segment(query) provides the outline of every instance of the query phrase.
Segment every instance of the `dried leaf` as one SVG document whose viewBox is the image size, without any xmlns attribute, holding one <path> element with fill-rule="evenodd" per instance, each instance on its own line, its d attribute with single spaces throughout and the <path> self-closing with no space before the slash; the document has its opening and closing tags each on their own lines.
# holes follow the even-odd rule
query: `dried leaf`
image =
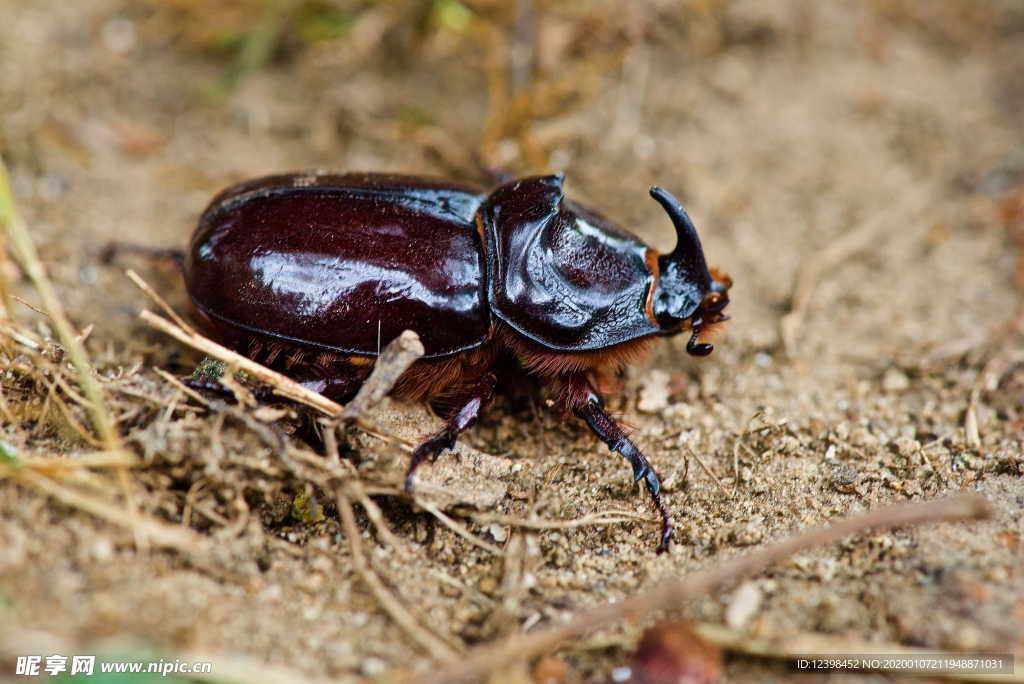
<svg viewBox="0 0 1024 684">
<path fill-rule="evenodd" d="M 723 672 L 722 653 L 716 646 L 698 637 L 687 624 L 682 622 L 666 622 L 651 627 L 644 633 L 628 666 L 617 668 L 613 672 L 611 681 L 617 684 L 707 684 L 718 681 Z"/>
</svg>

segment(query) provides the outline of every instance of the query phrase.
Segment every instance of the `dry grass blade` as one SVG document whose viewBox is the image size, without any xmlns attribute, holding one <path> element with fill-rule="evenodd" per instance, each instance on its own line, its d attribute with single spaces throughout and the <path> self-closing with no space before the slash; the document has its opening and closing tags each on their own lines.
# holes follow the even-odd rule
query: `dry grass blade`
<svg viewBox="0 0 1024 684">
<path fill-rule="evenodd" d="M 314 391 L 308 389 L 284 375 L 268 368 L 206 337 L 187 324 L 181 325 L 165 319 L 147 310 L 142 310 L 140 316 L 147 324 L 208 355 L 224 362 L 231 368 L 243 371 L 273 388 L 277 394 L 316 409 L 329 416 L 339 416 L 345 411 L 345 407 Z M 393 386 L 403 371 L 423 354 L 422 345 L 414 331 L 405 331 L 385 348 L 370 377 L 352 403 L 356 405 L 345 417 L 369 434 L 410 452 L 415 446 L 382 430 L 370 420 L 365 411 L 379 401 Z M 174 320 L 184 322 L 142 278 L 130 270 L 129 278 Z M 183 385 L 176 382 L 177 386 L 184 391 Z"/>
<path fill-rule="evenodd" d="M 100 442 L 107 451 L 120 451 L 122 444 L 115 422 L 107 407 L 103 391 L 96 377 L 83 345 L 84 336 L 80 336 L 76 333 L 61 304 L 46 273 L 30 235 L 14 204 L 5 165 L 0 159 L 0 222 L 4 227 L 11 244 L 39 294 L 46 312 L 78 376 L 78 382 L 86 399 L 85 404 Z M 127 519 L 132 525 L 137 546 L 144 547 L 146 543 L 135 504 L 127 470 L 118 466 L 115 473 L 124 495 L 127 509 L 121 512 L 120 520 Z"/>
<path fill-rule="evenodd" d="M 183 343 L 249 374 L 264 383 L 272 386 L 277 394 L 314 408 L 328 415 L 339 415 L 343 407 L 320 394 L 306 388 L 289 378 L 227 348 L 198 333 L 190 333 L 179 326 L 147 310 L 143 310 L 139 315 L 147 324 L 171 336 Z"/>
<path fill-rule="evenodd" d="M 485 541 L 474 535 L 461 525 L 441 511 L 437 506 L 420 502 L 416 502 L 422 507 L 436 518 L 446 527 L 454 533 L 474 545 L 491 553 L 499 556 L 503 555 L 503 551 L 498 547 Z"/>
<path fill-rule="evenodd" d="M 479 647 L 465 657 L 459 664 L 423 677 L 422 681 L 448 684 L 478 680 L 493 672 L 542 653 L 552 651 L 563 641 L 579 638 L 618 621 L 641 618 L 711 592 L 757 572 L 804 549 L 835 542 L 845 537 L 872 529 L 886 529 L 932 522 L 981 519 L 990 515 L 990 507 L 984 498 L 977 496 L 962 496 L 956 498 L 911 504 L 899 504 L 844 519 L 836 523 L 811 529 L 747 555 L 729 560 L 714 567 L 671 580 L 663 580 L 656 588 L 616 603 L 605 604 L 584 612 L 570 622 L 523 635 L 515 635 L 497 643 Z"/>
<path fill-rule="evenodd" d="M 6 320 L 10 318 L 10 313 L 12 296 L 10 292 L 10 286 L 7 280 L 7 274 L 10 272 L 6 246 L 6 240 L 0 240 L 0 320 Z M 0 345 L 6 344 L 6 341 L 0 339 Z"/>
<path fill-rule="evenodd" d="M 203 406 L 209 407 L 210 402 L 198 392 L 187 386 L 172 374 L 160 368 L 155 368 L 155 372 L 178 390 L 198 403 Z"/>
<path fill-rule="evenodd" d="M 87 400 L 94 427 L 100 440 L 108 450 L 114 451 L 120 448 L 120 439 L 113 420 L 107 409 L 101 387 L 94 374 L 86 353 L 53 288 L 26 227 L 15 207 L 5 165 L 0 159 L 0 222 L 3 226 L 10 244 L 39 294 L 45 310 L 51 321 L 70 360 L 78 374 L 78 381 Z"/>
<path fill-rule="evenodd" d="M 160 547 L 173 548 L 182 552 L 191 553 L 203 547 L 203 540 L 193 532 L 140 514 L 126 515 L 125 509 L 109 502 L 63 486 L 51 479 L 31 469 L 25 468 L 9 469 L 13 480 L 37 490 L 63 503 L 82 510 L 117 526 L 125 527 L 137 535 L 144 535 L 148 542 Z"/>
<path fill-rule="evenodd" d="M 698 464 L 705 473 L 715 484 L 718 489 L 727 497 L 731 497 L 732 494 L 722 483 L 720 479 L 690 446 L 686 445 L 687 450 L 692 457 L 696 460 Z"/>
<path fill-rule="evenodd" d="M 127 451 L 108 452 L 104 451 L 97 451 L 66 458 L 26 458 L 20 461 L 20 466 L 44 472 L 57 472 L 74 469 L 85 468 L 136 467 L 143 464 L 138 457 Z"/>
<path fill-rule="evenodd" d="M 345 493 L 339 490 L 336 494 L 337 505 L 343 528 L 349 542 L 354 569 L 373 594 L 381 606 L 402 630 L 436 660 L 447 661 L 457 657 L 457 653 L 443 641 L 422 627 L 413 616 L 384 585 L 370 567 L 362 548 L 360 534 L 351 503 Z"/>
<path fill-rule="evenodd" d="M 620 524 L 626 522 L 640 521 L 649 522 L 656 519 L 651 517 L 627 511 L 603 511 L 568 520 L 554 520 L 530 519 L 513 516 L 493 514 L 469 514 L 469 518 L 474 522 L 480 524 L 498 524 L 516 528 L 538 530 L 559 530 L 590 526 Z"/>
<path fill-rule="evenodd" d="M 163 310 L 172 320 L 177 325 L 190 334 L 196 334 L 195 329 L 184 320 L 147 282 L 132 269 L 125 270 L 125 275 Z"/>
</svg>

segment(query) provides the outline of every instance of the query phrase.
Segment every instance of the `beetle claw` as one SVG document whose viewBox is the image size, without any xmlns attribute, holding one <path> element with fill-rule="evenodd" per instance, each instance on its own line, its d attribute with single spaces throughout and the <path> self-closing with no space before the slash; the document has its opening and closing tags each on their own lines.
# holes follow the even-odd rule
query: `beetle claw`
<svg viewBox="0 0 1024 684">
<path fill-rule="evenodd" d="M 415 470 L 429 457 L 433 463 L 445 449 L 454 449 L 459 434 L 475 423 L 480 413 L 493 398 L 495 379 L 494 374 L 488 374 L 479 380 L 463 406 L 447 420 L 446 426 L 440 431 L 420 444 L 413 452 L 405 480 L 404 486 L 406 493 L 412 493 Z"/>
<path fill-rule="evenodd" d="M 611 451 L 619 453 L 626 458 L 632 467 L 634 481 L 643 481 L 661 520 L 661 536 L 657 552 L 662 553 L 667 551 L 673 528 L 668 513 L 661 500 L 661 487 L 659 478 L 650 463 L 631 440 L 623 432 L 615 422 L 593 398 L 589 398 L 574 410 L 575 414 L 583 420 L 598 437 L 603 440 Z M 591 392 L 590 397 L 597 396 Z"/>
<path fill-rule="evenodd" d="M 456 436 L 446 430 L 425 441 L 414 450 L 406 475 L 404 483 L 404 491 L 411 494 L 413 490 L 415 470 L 428 458 L 434 463 L 445 449 L 453 449 L 456 441 Z"/>
<path fill-rule="evenodd" d="M 708 356 L 713 350 L 713 345 L 706 343 L 698 343 L 699 336 L 701 331 L 701 321 L 695 321 L 692 326 L 692 334 L 686 346 L 687 351 L 690 355 L 697 356 Z"/>
</svg>

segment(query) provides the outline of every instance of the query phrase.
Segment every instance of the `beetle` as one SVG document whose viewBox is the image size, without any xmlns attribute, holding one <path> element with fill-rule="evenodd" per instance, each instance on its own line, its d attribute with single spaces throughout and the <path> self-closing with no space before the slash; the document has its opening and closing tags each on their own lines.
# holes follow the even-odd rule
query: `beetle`
<svg viewBox="0 0 1024 684">
<path fill-rule="evenodd" d="M 659 253 L 627 231 L 564 196 L 562 175 L 528 177 L 508 182 L 487 193 L 469 185 L 413 176 L 315 172 L 267 176 L 232 186 L 216 196 L 201 217 L 184 259 L 184 279 L 197 324 L 212 338 L 266 364 L 280 368 L 311 389 L 342 400 L 353 395 L 368 375 L 381 348 L 407 328 L 418 332 L 426 352 L 395 384 L 394 397 L 441 403 L 451 408 L 441 429 L 424 440 L 412 453 L 404 486 L 411 492 L 416 467 L 455 445 L 458 435 L 475 423 L 494 397 L 498 375 L 533 375 L 550 393 L 548 403 L 560 416 L 577 415 L 609 448 L 629 460 L 635 481 L 643 481 L 662 522 L 659 551 L 667 550 L 672 528 L 654 468 L 605 408 L 602 398 L 627 365 L 641 358 L 656 338 L 690 332 L 686 350 L 694 356 L 707 356 L 714 348 L 702 339 L 725 320 L 731 278 L 708 268 L 695 226 L 679 202 L 661 187 L 649 191 L 674 223 L 678 241 L 671 252 Z"/>
</svg>

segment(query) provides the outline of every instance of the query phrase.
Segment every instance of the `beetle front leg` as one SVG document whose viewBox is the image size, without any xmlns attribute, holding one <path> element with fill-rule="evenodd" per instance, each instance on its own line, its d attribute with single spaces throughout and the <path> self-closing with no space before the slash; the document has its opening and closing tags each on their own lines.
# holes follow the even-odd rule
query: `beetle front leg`
<svg viewBox="0 0 1024 684">
<path fill-rule="evenodd" d="M 628 460 L 632 467 L 634 481 L 643 480 L 661 519 L 662 526 L 660 543 L 657 550 L 660 553 L 667 551 L 673 528 L 671 521 L 661 499 L 661 487 L 659 479 L 650 463 L 617 423 L 603 408 L 603 401 L 587 382 L 584 390 L 572 393 L 570 407 L 575 415 L 585 421 L 592 431 L 614 452 L 618 452 Z"/>
<path fill-rule="evenodd" d="M 462 405 L 448 418 L 444 427 L 417 447 L 414 451 L 406 474 L 404 486 L 406 492 L 412 492 L 415 470 L 428 458 L 435 460 L 446 449 L 453 449 L 460 433 L 475 424 L 483 410 L 490 404 L 494 397 L 495 378 L 492 374 L 488 374 L 473 386 Z"/>
</svg>

